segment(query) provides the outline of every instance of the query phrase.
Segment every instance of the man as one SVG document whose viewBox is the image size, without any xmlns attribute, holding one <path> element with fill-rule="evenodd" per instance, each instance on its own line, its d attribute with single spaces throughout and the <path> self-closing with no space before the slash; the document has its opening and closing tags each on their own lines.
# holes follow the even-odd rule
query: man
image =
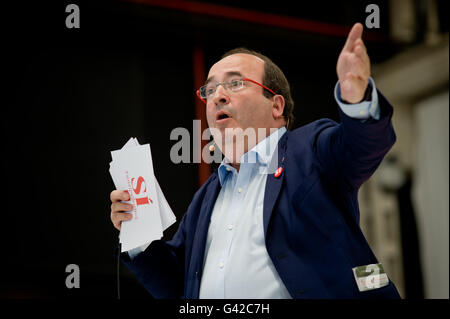
<svg viewBox="0 0 450 319">
<path fill-rule="evenodd" d="M 226 157 L 219 168 L 196 193 L 172 240 L 167 242 L 155 241 L 143 251 L 139 250 L 122 254 L 122 260 L 151 294 L 159 298 L 400 298 L 393 283 L 365 291 L 359 291 L 352 269 L 359 266 L 378 263 L 359 227 L 358 188 L 375 170 L 395 141 L 395 135 L 391 125 L 392 107 L 376 89 L 370 77 L 370 62 L 362 38 L 362 24 L 355 24 L 350 32 L 337 64 L 338 84 L 334 90 L 343 122 L 339 124 L 327 119 L 319 120 L 293 131 L 286 131 L 292 123 L 293 102 L 290 96 L 289 85 L 283 74 L 267 57 L 251 51 L 237 50 L 228 53 L 210 69 L 207 81 L 198 94 L 206 103 L 208 125 L 215 131 L 214 140 Z M 131 206 L 120 202 L 129 199 L 128 192 L 116 190 L 111 193 L 111 220 L 116 228 L 120 229 L 121 222 L 130 219 Z M 236 151 L 239 140 L 227 138 L 226 129 L 250 129 L 255 129 L 257 138 L 240 140 L 243 152 Z M 275 157 L 276 171 L 268 170 Z"/>
</svg>

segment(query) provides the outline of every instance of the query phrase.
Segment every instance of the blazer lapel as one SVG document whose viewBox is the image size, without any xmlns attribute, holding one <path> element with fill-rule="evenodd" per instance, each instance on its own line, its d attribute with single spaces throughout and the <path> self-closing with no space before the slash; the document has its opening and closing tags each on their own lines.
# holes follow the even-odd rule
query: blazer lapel
<svg viewBox="0 0 450 319">
<path fill-rule="evenodd" d="M 203 199 L 199 216 L 196 229 L 196 233 L 194 241 L 194 248 L 200 249 L 202 257 L 201 260 L 203 260 L 204 247 L 206 242 L 207 234 L 210 220 L 213 208 L 221 188 L 218 176 L 216 175 L 211 183 L 208 188 Z"/>
<path fill-rule="evenodd" d="M 264 235 L 267 239 L 267 231 L 269 223 L 273 210 L 276 201 L 279 195 L 286 171 L 285 167 L 286 147 L 289 130 L 281 138 L 277 146 L 278 158 L 278 163 L 277 167 L 281 167 L 283 169 L 282 173 L 279 177 L 275 177 L 273 173 L 268 175 L 267 178 L 264 197 L 263 214 Z"/>
<path fill-rule="evenodd" d="M 192 247 L 191 256 L 192 256 L 189 269 L 189 275 L 195 274 L 195 279 L 187 288 L 187 298 L 198 298 L 199 294 L 199 289 L 201 274 L 203 267 L 203 262 L 204 258 L 206 241 L 207 237 L 210 220 L 213 209 L 215 203 L 221 188 L 218 176 L 216 175 L 209 185 L 203 198 L 199 215 Z"/>
</svg>

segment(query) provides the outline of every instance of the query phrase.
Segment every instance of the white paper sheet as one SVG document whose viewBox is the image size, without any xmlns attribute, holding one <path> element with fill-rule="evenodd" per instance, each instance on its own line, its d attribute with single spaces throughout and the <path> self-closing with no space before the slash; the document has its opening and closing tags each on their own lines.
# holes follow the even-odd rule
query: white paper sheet
<svg viewBox="0 0 450 319">
<path fill-rule="evenodd" d="M 153 240 L 162 238 L 162 232 L 175 222 L 176 218 L 163 194 L 161 189 L 154 175 L 151 153 L 149 144 L 140 146 L 136 138 L 130 138 L 126 144 L 119 150 L 111 152 L 113 160 L 110 164 L 110 174 L 117 189 L 126 190 L 130 193 L 131 200 L 126 203 L 131 203 L 134 207 L 132 212 L 133 219 L 122 223 L 120 238 L 120 242 L 122 245 L 122 251 L 128 251 L 135 248 L 140 247 L 144 250 Z"/>
</svg>

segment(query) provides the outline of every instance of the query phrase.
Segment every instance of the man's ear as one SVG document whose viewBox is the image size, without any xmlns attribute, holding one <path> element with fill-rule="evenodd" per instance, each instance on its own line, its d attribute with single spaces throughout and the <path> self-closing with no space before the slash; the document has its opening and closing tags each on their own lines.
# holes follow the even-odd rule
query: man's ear
<svg viewBox="0 0 450 319">
<path fill-rule="evenodd" d="M 275 95 L 273 98 L 272 112 L 274 119 L 278 119 L 283 117 L 283 115 L 285 104 L 285 100 L 283 96 L 279 95 Z"/>
</svg>

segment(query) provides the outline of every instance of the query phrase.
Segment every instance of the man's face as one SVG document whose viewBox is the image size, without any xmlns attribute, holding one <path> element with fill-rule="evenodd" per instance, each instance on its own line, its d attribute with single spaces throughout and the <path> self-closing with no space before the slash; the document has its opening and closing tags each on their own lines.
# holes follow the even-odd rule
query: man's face
<svg viewBox="0 0 450 319">
<path fill-rule="evenodd" d="M 221 84 L 217 89 L 213 96 L 207 100 L 207 119 L 209 127 L 219 129 L 223 136 L 225 133 L 225 128 L 240 128 L 245 131 L 248 128 L 268 128 L 273 124 L 272 107 L 272 101 L 263 96 L 263 88 L 251 82 L 245 81 L 242 89 L 236 92 L 227 91 Z M 214 64 L 210 70 L 208 76 L 208 83 L 215 84 L 221 82 L 228 82 L 232 80 L 243 78 L 248 78 L 261 83 L 264 72 L 264 61 L 258 57 L 248 54 L 234 54 L 223 59 Z"/>
</svg>

